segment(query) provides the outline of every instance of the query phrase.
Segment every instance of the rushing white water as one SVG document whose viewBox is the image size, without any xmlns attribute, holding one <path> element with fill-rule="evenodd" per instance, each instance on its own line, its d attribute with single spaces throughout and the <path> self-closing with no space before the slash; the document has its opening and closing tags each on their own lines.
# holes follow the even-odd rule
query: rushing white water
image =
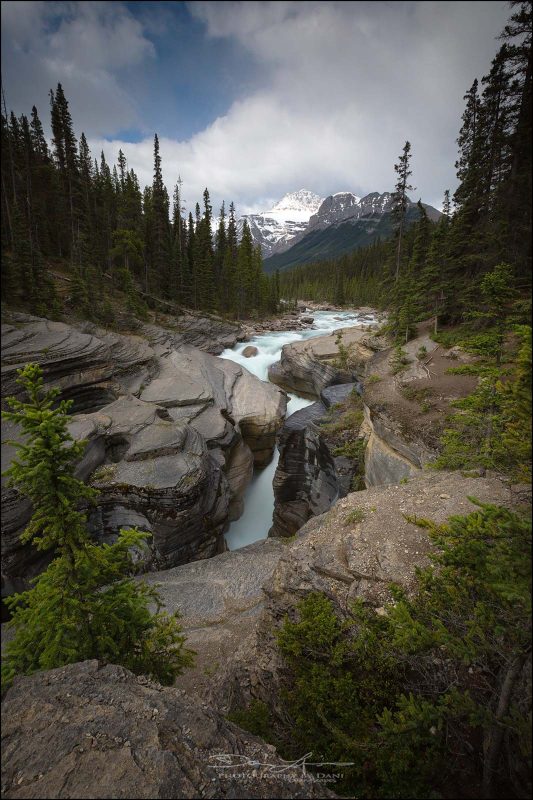
<svg viewBox="0 0 533 800">
<path fill-rule="evenodd" d="M 279 360 L 282 348 L 285 344 L 326 334 L 339 328 L 357 327 L 375 320 L 367 317 L 363 320 L 353 312 L 321 312 L 310 312 L 314 319 L 314 329 L 279 332 L 273 332 L 255 337 L 249 341 L 237 344 L 234 348 L 224 350 L 219 357 L 239 363 L 263 381 L 268 381 L 268 367 Z M 274 496 L 272 483 L 279 457 L 277 447 L 273 458 L 268 466 L 261 470 L 256 470 L 244 497 L 245 510 L 240 519 L 232 523 L 226 535 L 226 540 L 230 550 L 234 550 L 258 540 L 266 538 L 271 525 L 274 505 Z M 287 409 L 287 416 L 314 402 L 291 393 Z M 258 348 L 258 355 L 248 358 L 242 355 L 243 350 L 250 345 Z"/>
</svg>

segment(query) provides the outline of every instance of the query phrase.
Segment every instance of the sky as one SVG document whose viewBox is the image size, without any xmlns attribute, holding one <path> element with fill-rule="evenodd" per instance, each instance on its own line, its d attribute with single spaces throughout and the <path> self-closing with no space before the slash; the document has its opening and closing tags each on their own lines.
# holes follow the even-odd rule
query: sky
<svg viewBox="0 0 533 800">
<path fill-rule="evenodd" d="M 62 82 L 78 136 L 84 130 L 94 156 L 103 150 L 108 161 L 114 163 L 120 147 L 143 186 L 153 180 L 153 133 L 159 135 L 164 178 L 171 197 L 176 180 L 181 175 L 184 202 L 190 210 L 208 187 L 215 213 L 223 200 L 235 202 L 239 215 L 268 209 L 287 192 L 305 188 L 324 196 L 346 190 L 358 195 L 392 190 L 395 182 L 394 166 L 407 139 L 412 144 L 413 197 L 440 208 L 445 188 L 455 189 L 456 142 L 464 106 L 463 96 L 474 80 L 487 74 L 500 42 L 496 40 L 510 13 L 508 3 L 460 0 L 456 2 L 335 2 L 278 0 L 274 2 L 70 2 L 5 0 L 2 4 L 2 79 L 7 108 L 19 115 L 37 106 L 45 131 L 49 133 L 49 90 Z"/>
</svg>

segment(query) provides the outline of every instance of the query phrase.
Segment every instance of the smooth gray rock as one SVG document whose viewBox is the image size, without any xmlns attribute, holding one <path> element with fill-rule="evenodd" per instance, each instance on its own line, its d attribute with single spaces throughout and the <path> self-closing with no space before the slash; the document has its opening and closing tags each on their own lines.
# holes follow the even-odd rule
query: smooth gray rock
<svg viewBox="0 0 533 800">
<path fill-rule="evenodd" d="M 364 344 L 367 333 L 356 327 L 343 329 L 342 344 L 351 351 L 349 366 L 342 368 L 336 365 L 339 357 L 339 349 L 336 342 L 339 332 L 285 345 L 282 349 L 280 361 L 269 368 L 269 379 L 287 391 L 299 393 L 307 397 L 319 397 L 322 390 L 328 386 L 335 384 L 346 384 L 358 379 L 364 372 L 366 363 L 372 358 L 373 351 Z"/>
</svg>

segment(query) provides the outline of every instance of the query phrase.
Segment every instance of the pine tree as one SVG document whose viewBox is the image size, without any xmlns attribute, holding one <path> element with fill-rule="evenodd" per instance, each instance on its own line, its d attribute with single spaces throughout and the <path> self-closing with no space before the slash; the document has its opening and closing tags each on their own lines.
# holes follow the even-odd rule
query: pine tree
<svg viewBox="0 0 533 800">
<path fill-rule="evenodd" d="M 213 263 L 214 278 L 215 282 L 218 303 L 223 309 L 224 305 L 223 293 L 224 291 L 223 283 L 224 263 L 227 247 L 226 220 L 225 204 L 223 201 L 220 211 L 218 225 L 215 237 L 215 243 Z"/>
<path fill-rule="evenodd" d="M 462 185 L 468 174 L 475 156 L 478 141 L 480 100 L 478 90 L 478 81 L 476 78 L 471 87 L 463 98 L 466 102 L 466 107 L 462 117 L 462 124 L 457 141 L 459 149 L 459 157 L 455 165 L 458 179 L 461 183 L 455 193 L 454 202 L 457 208 L 464 202 L 463 194 L 464 190 Z"/>
<path fill-rule="evenodd" d="M 204 213 L 202 218 L 198 223 L 196 231 L 196 250 L 195 273 L 197 277 L 197 300 L 200 307 L 209 311 L 215 310 L 215 287 L 212 227 L 212 209 L 210 203 L 209 193 L 206 187 L 204 191 Z"/>
<path fill-rule="evenodd" d="M 253 280 L 254 273 L 253 268 L 253 243 L 249 226 L 246 218 L 243 223 L 243 228 L 240 242 L 237 250 L 236 273 L 237 301 L 237 313 L 239 318 L 248 313 L 252 308 L 251 299 L 254 293 Z"/>
<path fill-rule="evenodd" d="M 26 437 L 25 444 L 14 442 L 18 456 L 6 473 L 10 483 L 31 499 L 34 512 L 21 539 L 44 551 L 54 549 L 54 559 L 45 571 L 35 579 L 33 588 L 10 597 L 6 602 L 13 614 L 9 625 L 15 629 L 15 636 L 7 645 L 2 670 L 3 685 L 9 685 L 16 674 L 26 674 L 91 658 L 121 664 L 137 673 L 146 673 L 165 683 L 170 683 L 183 668 L 191 663 L 192 654 L 184 648 L 184 640 L 176 619 L 160 612 L 161 602 L 156 590 L 127 576 L 133 569 L 130 548 L 140 546 L 148 536 L 135 530 L 121 531 L 117 543 L 96 547 L 87 534 L 85 515 L 78 508 L 80 501 L 91 502 L 97 493 L 74 476 L 74 465 L 82 455 L 86 443 L 74 441 L 68 431 L 68 409 L 73 401 L 62 401 L 56 406 L 59 389 L 45 391 L 41 367 L 29 363 L 20 373 L 19 381 L 28 394 L 29 402 L 8 398 L 9 411 L 2 414 L 5 418 L 20 425 Z M 149 603 L 157 603 L 157 614 L 150 612 Z"/>
<path fill-rule="evenodd" d="M 33 213 L 36 239 L 43 254 L 51 254 L 56 246 L 57 228 L 58 228 L 57 215 L 58 200 L 54 170 L 40 119 L 38 115 L 37 108 L 33 105 L 31 116 L 30 126 L 33 154 L 33 172 L 32 176 L 33 198 Z"/>
<path fill-rule="evenodd" d="M 65 229 L 64 234 L 68 244 L 67 248 L 72 260 L 72 257 L 75 247 L 79 209 L 79 167 L 77 141 L 74 133 L 72 120 L 62 86 L 59 82 L 55 94 L 51 90 L 50 94 L 52 110 L 52 124 L 54 153 L 62 184 L 65 203 L 63 211 L 66 218 L 64 222 Z"/>
<path fill-rule="evenodd" d="M 237 288 L 237 254 L 238 250 L 237 229 L 235 214 L 235 208 L 232 201 L 229 210 L 228 223 L 226 237 L 226 247 L 223 260 L 221 281 L 222 303 L 223 310 L 233 314 L 237 312 L 238 307 Z"/>
<path fill-rule="evenodd" d="M 127 168 L 126 158 L 124 154 L 120 148 L 119 150 L 118 157 L 117 164 L 118 162 L 119 183 L 121 191 L 124 193 Z"/>
<path fill-rule="evenodd" d="M 32 253 L 28 228 L 26 221 L 17 204 L 14 204 L 12 211 L 12 219 L 14 246 L 11 261 L 11 265 L 13 273 L 13 287 L 15 292 L 22 301 L 32 305 L 35 299 L 35 290 L 34 277 L 32 265 Z"/>
<path fill-rule="evenodd" d="M 171 264 L 171 244 L 168 194 L 163 182 L 158 135 L 154 135 L 154 174 L 151 199 L 152 228 L 151 274 L 153 290 L 157 296 L 167 297 L 170 280 Z"/>
<path fill-rule="evenodd" d="M 191 293 L 189 287 L 185 288 L 185 284 L 189 284 L 188 268 L 184 264 L 186 245 L 186 233 L 182 213 L 183 209 L 181 197 L 181 190 L 182 180 L 179 176 L 174 190 L 173 201 L 172 240 L 172 257 L 173 261 L 172 280 L 172 296 L 177 299 L 183 302 L 186 295 L 188 303 L 190 299 L 188 296 Z"/>
<path fill-rule="evenodd" d="M 395 281 L 398 281 L 400 270 L 401 257 L 403 233 L 407 211 L 409 204 L 409 199 L 406 192 L 413 190 L 414 187 L 409 184 L 409 178 L 412 172 L 409 168 L 411 153 L 411 145 L 407 140 L 398 162 L 394 167 L 398 177 L 393 198 L 393 208 L 392 213 L 396 228 L 396 237 L 397 241 L 396 254 Z"/>
<path fill-rule="evenodd" d="M 505 236 L 506 258 L 511 260 L 517 265 L 517 274 L 528 279 L 532 268 L 531 233 L 532 227 L 532 177 L 533 173 L 532 160 L 532 28 L 532 3 L 520 0 L 513 0 L 510 4 L 514 11 L 500 38 L 507 42 L 508 71 L 511 75 L 511 85 L 508 98 L 510 116 L 513 126 L 509 136 L 510 160 L 508 172 L 500 187 L 500 205 L 501 213 L 506 222 Z"/>
<path fill-rule="evenodd" d="M 439 316 L 446 311 L 446 306 L 452 302 L 453 290 L 449 274 L 449 263 L 447 257 L 447 240 L 450 223 L 449 214 L 450 208 L 449 191 L 446 189 L 443 206 L 443 215 L 433 229 L 421 277 L 420 285 L 424 307 L 434 315 L 434 332 L 437 333 Z"/>
<path fill-rule="evenodd" d="M 191 211 L 188 218 L 187 247 L 187 258 L 188 274 L 190 285 L 190 301 L 194 309 L 198 308 L 197 272 L 197 240 L 194 221 Z M 197 203 L 197 209 L 199 208 Z"/>
</svg>

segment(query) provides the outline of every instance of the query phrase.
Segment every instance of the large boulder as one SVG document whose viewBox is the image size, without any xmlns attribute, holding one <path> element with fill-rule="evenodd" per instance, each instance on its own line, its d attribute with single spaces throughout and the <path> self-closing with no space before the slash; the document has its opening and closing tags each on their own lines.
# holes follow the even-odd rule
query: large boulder
<svg viewBox="0 0 533 800">
<path fill-rule="evenodd" d="M 197 653 L 194 669 L 189 669 L 177 678 L 176 685 L 205 699 L 209 692 L 214 677 L 222 673 L 225 664 L 246 639 L 253 635 L 265 598 L 262 587 L 270 578 L 285 550 L 285 543 L 279 539 L 264 539 L 233 551 L 227 551 L 214 557 L 143 575 L 142 579 L 157 587 L 166 609 L 180 612 L 180 623 L 187 637 L 187 644 Z"/>
<path fill-rule="evenodd" d="M 339 366 L 339 347 L 338 336 L 341 331 L 336 331 L 331 334 L 288 344 L 283 347 L 280 361 L 269 367 L 269 379 L 287 391 L 294 392 L 307 397 L 318 398 L 322 389 L 333 384 L 350 383 L 364 374 L 365 364 L 373 357 L 374 351 L 364 343 L 368 334 L 360 328 L 345 328 L 342 332 L 342 344 L 350 350 L 346 368 Z"/>
<path fill-rule="evenodd" d="M 85 661 L 16 680 L 2 704 L 2 794 L 6 798 L 301 798 L 334 796 L 325 788 L 314 782 L 299 765 L 288 769 L 273 747 L 225 720 L 220 714 L 175 688 L 165 688 L 143 677 L 137 677 L 122 667 Z"/>
<path fill-rule="evenodd" d="M 266 382 L 260 381 L 244 368 L 234 365 L 239 371 L 238 378 L 231 391 L 229 412 L 234 422 L 238 427 L 243 438 L 253 453 L 255 466 L 264 467 L 271 461 L 276 441 L 276 435 L 284 420 L 287 406 L 287 396 L 276 387 Z M 221 363 L 228 365 L 233 363 L 220 358 Z"/>
</svg>

